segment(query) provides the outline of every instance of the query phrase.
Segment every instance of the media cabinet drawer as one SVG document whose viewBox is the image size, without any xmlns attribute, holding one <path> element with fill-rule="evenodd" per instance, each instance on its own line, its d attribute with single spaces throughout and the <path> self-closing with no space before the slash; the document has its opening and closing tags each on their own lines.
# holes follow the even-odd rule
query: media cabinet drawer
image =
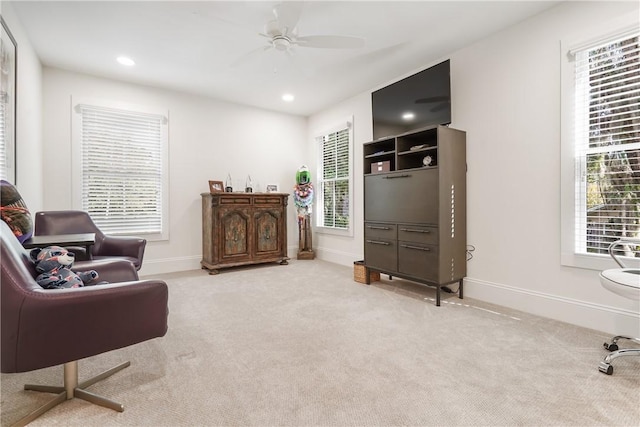
<svg viewBox="0 0 640 427">
<path fill-rule="evenodd" d="M 408 275 L 423 278 L 429 281 L 438 282 L 438 246 L 420 244 L 413 242 L 400 241 L 398 244 L 398 271 Z"/>
<path fill-rule="evenodd" d="M 396 233 L 397 228 L 395 224 L 373 223 L 366 222 L 365 225 L 365 238 L 379 238 L 395 240 L 397 236 Z"/>
<path fill-rule="evenodd" d="M 364 250 L 365 256 L 365 262 L 366 266 L 388 272 L 393 272 L 397 271 L 397 242 L 394 240 L 390 240 L 378 238 L 365 238 L 365 246 Z"/>
<path fill-rule="evenodd" d="M 398 224 L 398 240 L 402 241 L 419 243 L 437 245 L 438 241 L 438 227 L 428 226 L 414 225 Z"/>
</svg>

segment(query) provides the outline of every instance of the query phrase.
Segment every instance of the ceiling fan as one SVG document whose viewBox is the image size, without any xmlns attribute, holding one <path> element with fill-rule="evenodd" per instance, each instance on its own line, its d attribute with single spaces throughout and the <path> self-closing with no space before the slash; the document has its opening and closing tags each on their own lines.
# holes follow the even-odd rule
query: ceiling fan
<svg viewBox="0 0 640 427">
<path fill-rule="evenodd" d="M 267 51 L 273 49 L 293 55 L 293 47 L 337 49 L 352 49 L 359 48 L 364 46 L 364 39 L 359 37 L 338 35 L 318 35 L 300 36 L 297 32 L 297 26 L 302 12 L 303 2 L 291 2 L 287 1 L 276 5 L 273 9 L 274 19 L 269 21 L 265 25 L 264 32 L 257 34 L 268 40 L 266 45 L 250 52 L 237 60 L 234 64 L 237 65 L 248 57 L 259 51 Z"/>
<path fill-rule="evenodd" d="M 430 108 L 430 112 L 436 112 L 444 109 L 448 107 L 450 100 L 448 96 L 432 96 L 430 97 L 422 98 L 415 100 L 415 104 L 437 104 Z"/>
</svg>

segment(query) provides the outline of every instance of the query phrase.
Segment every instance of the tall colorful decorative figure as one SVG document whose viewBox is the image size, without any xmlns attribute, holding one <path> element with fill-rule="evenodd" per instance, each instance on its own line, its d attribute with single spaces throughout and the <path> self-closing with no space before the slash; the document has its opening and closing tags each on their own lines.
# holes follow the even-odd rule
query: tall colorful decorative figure
<svg viewBox="0 0 640 427">
<path fill-rule="evenodd" d="M 303 164 L 296 173 L 296 184 L 294 187 L 294 204 L 297 210 L 299 234 L 299 247 L 297 259 L 314 259 L 314 252 L 312 246 L 312 241 L 311 218 L 313 199 L 313 186 L 311 182 L 311 176 L 308 167 Z"/>
</svg>

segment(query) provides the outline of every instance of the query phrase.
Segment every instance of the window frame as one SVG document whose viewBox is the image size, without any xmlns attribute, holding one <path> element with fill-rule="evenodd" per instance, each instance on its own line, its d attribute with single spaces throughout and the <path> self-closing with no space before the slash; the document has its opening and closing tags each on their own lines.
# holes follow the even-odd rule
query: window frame
<svg viewBox="0 0 640 427">
<path fill-rule="evenodd" d="M 354 196 L 353 192 L 354 184 L 353 149 L 354 142 L 353 133 L 353 118 L 352 116 L 343 121 L 327 128 L 323 131 L 315 132 L 315 141 L 318 158 L 316 172 L 317 170 L 317 181 L 314 186 L 316 190 L 316 199 L 315 228 L 318 233 L 332 235 L 353 237 L 354 233 L 354 211 L 353 206 Z M 348 199 L 349 207 L 348 213 L 349 223 L 348 227 L 344 229 L 324 226 L 322 221 L 324 216 L 323 208 L 324 204 L 322 197 L 323 171 L 323 149 L 321 139 L 329 134 L 338 132 L 345 129 L 348 130 L 348 187 L 349 195 Z"/>
<path fill-rule="evenodd" d="M 574 52 L 638 32 L 637 17 L 632 14 L 628 14 L 604 23 L 596 29 L 590 28 L 581 33 L 569 38 L 563 39 L 560 44 L 561 50 L 561 222 L 561 265 L 594 270 L 605 270 L 615 265 L 608 254 L 580 253 L 576 251 L 576 237 L 579 232 L 577 199 L 584 203 L 584 194 L 578 189 L 582 168 L 576 155 L 576 142 L 575 138 L 577 117 L 576 86 Z M 629 262 L 637 262 L 638 258 L 622 257 Z"/>
<path fill-rule="evenodd" d="M 2 122 L 0 123 L 2 135 L 3 136 L 0 140 L 0 157 L 2 155 L 0 177 L 15 185 L 17 184 L 17 123 L 16 119 L 17 111 L 17 62 L 18 56 L 16 40 L 9 29 L 4 17 L 0 16 L 0 23 L 2 35 L 2 42 L 6 43 L 7 47 L 6 57 L 8 68 L 3 87 L 8 102 L 3 99 L 0 99 L 2 106 Z"/>
<path fill-rule="evenodd" d="M 72 207 L 79 210 L 83 210 L 82 197 L 83 182 L 82 125 L 82 115 L 80 109 L 81 105 L 120 111 L 135 114 L 144 114 L 162 116 L 161 135 L 161 145 L 160 149 L 162 166 L 161 190 L 162 194 L 161 205 L 161 229 L 160 233 L 108 232 L 104 233 L 119 236 L 137 236 L 142 237 L 149 241 L 164 241 L 169 240 L 169 208 L 170 204 L 169 197 L 169 147 L 168 128 L 169 114 L 167 109 L 97 98 L 72 97 L 71 107 L 72 125 L 72 148 L 71 152 L 72 170 Z"/>
</svg>

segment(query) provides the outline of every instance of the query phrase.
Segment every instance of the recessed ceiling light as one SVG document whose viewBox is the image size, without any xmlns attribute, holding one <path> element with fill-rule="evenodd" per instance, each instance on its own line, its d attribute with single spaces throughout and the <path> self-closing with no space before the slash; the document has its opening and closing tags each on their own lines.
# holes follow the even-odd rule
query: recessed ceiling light
<svg viewBox="0 0 640 427">
<path fill-rule="evenodd" d="M 135 62 L 130 58 L 123 56 L 121 56 L 117 58 L 117 61 L 121 64 L 127 66 L 134 66 L 135 64 Z"/>
<path fill-rule="evenodd" d="M 412 120 L 415 118 L 415 114 L 412 112 L 406 112 L 402 114 L 402 119 L 407 121 Z"/>
<path fill-rule="evenodd" d="M 295 98 L 293 94 L 291 94 L 287 93 L 287 94 L 282 95 L 282 100 L 284 100 L 286 102 L 292 102 Z"/>
</svg>

